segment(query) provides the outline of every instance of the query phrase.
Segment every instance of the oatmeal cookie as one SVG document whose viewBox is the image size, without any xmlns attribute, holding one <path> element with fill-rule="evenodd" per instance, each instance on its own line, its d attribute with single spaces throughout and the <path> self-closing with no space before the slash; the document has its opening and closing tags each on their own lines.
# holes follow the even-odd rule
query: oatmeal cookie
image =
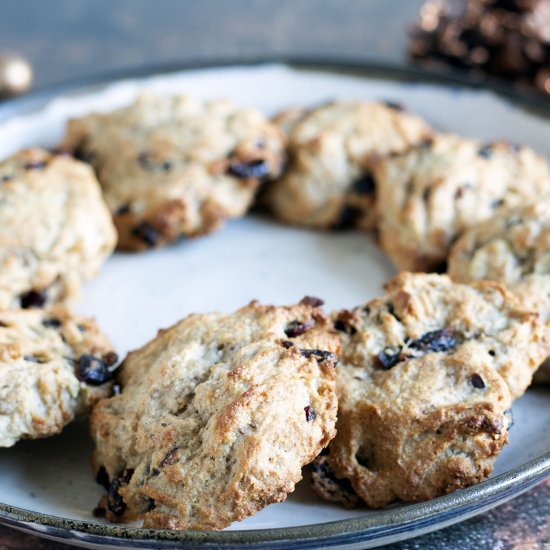
<svg viewBox="0 0 550 550">
<path fill-rule="evenodd" d="M 341 228 L 356 226 L 366 229 L 372 229 L 374 225 L 375 186 L 370 171 L 370 164 L 374 157 L 402 150 L 428 137 L 431 133 L 429 126 L 418 117 L 406 112 L 397 104 L 359 101 L 336 101 L 309 110 L 291 109 L 274 118 L 289 135 L 289 168 L 281 179 L 271 185 L 266 194 L 265 201 L 279 219 L 286 223 L 323 228 Z"/>
<path fill-rule="evenodd" d="M 384 206 L 379 210 L 379 227 L 381 244 L 399 270 L 422 271 L 439 270 L 446 259 L 451 245 L 462 232 L 480 222 L 491 218 L 506 208 L 521 204 L 550 191 L 550 168 L 545 160 L 528 148 L 502 141 L 484 145 L 477 141 L 452 135 L 437 135 L 431 140 L 409 150 L 380 160 L 374 170 L 379 203 Z"/>
<path fill-rule="evenodd" d="M 56 434 L 77 415 L 86 413 L 97 400 L 110 394 L 112 387 L 112 367 L 118 360 L 109 341 L 94 321 L 72 314 L 62 306 L 55 306 L 51 309 L 5 310 L 0 312 L 0 447 L 10 447 L 21 439 L 36 439 Z"/>
<path fill-rule="evenodd" d="M 334 367 L 341 338 L 330 330 L 330 322 L 318 307 L 319 300 L 306 298 L 299 305 L 288 307 L 263 306 L 254 302 L 232 314 L 213 313 L 191 315 L 167 330 L 162 330 L 153 341 L 128 355 L 118 373 L 121 394 L 99 402 L 91 416 L 91 433 L 96 445 L 94 460 L 98 479 L 109 490 L 97 509 L 113 521 L 143 519 L 145 527 L 183 529 L 220 529 L 253 514 L 271 503 L 284 501 L 301 477 L 301 468 L 314 459 L 335 435 L 336 406 Z"/>
<path fill-rule="evenodd" d="M 486 279 L 502 282 L 516 294 L 527 308 L 539 311 L 542 320 L 550 328 L 550 196 L 538 198 L 537 202 L 507 210 L 485 222 L 466 231 L 453 247 L 449 256 L 448 273 L 456 282 L 466 283 Z M 550 363 L 546 360 L 535 375 L 535 380 L 550 382 Z"/>
<path fill-rule="evenodd" d="M 482 481 L 491 473 L 495 459 L 508 440 L 509 412 L 513 399 L 521 395 L 530 382 L 532 374 L 544 355 L 540 340 L 545 336 L 536 315 L 520 308 L 514 296 L 498 283 L 485 281 L 466 285 L 455 284 L 446 276 L 403 273 L 388 283 L 386 295 L 352 311 L 345 310 L 335 313 L 334 322 L 343 339 L 337 375 L 338 414 L 337 436 L 330 444 L 322 466 L 313 472 L 314 486 L 324 498 L 354 504 L 351 489 L 370 507 L 383 507 L 395 501 L 420 501 L 430 499 Z"/>
<path fill-rule="evenodd" d="M 67 135 L 60 147 L 91 163 L 95 169 L 119 233 L 119 247 L 128 250 L 139 250 L 156 247 L 184 236 L 197 236 L 215 231 L 226 219 L 242 216 L 250 206 L 260 183 L 279 176 L 285 159 L 284 138 L 281 131 L 256 110 L 239 108 L 227 101 L 200 102 L 188 96 L 158 96 L 149 94 L 140 96 L 132 105 L 107 114 L 92 114 L 69 122 Z"/>
<path fill-rule="evenodd" d="M 94 276 L 115 247 L 116 233 L 107 208 L 102 199 L 99 185 L 90 167 L 67 156 L 52 154 L 38 148 L 22 151 L 0 163 L 0 283 L 0 309 L 48 305 L 69 299 L 78 294 L 82 281 Z"/>
</svg>

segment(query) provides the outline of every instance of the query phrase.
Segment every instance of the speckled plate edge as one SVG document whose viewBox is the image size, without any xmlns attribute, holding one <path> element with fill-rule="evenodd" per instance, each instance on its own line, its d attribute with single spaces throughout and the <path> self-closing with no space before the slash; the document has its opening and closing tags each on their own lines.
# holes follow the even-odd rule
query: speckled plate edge
<svg viewBox="0 0 550 550">
<path fill-rule="evenodd" d="M 519 495 L 550 476 L 550 452 L 536 459 L 477 485 L 427 502 L 379 511 L 364 517 L 290 528 L 211 532 L 156 530 L 116 525 L 107 525 L 47 515 L 11 506 L 0 502 L 0 523 L 41 536 L 79 545 L 103 547 L 147 548 L 153 540 L 156 548 L 182 547 L 189 548 L 222 547 L 229 548 L 312 548 L 369 548 L 423 534 L 451 525 L 480 513 Z M 475 80 L 466 79 L 460 72 L 437 73 L 413 67 L 405 68 L 346 59 L 279 58 L 239 59 L 157 66 L 117 72 L 72 81 L 37 90 L 29 95 L 0 103 L 0 123 L 14 116 L 30 113 L 43 107 L 45 103 L 61 94 L 91 93 L 116 80 L 157 75 L 186 70 L 279 63 L 297 69 L 351 74 L 380 79 L 437 84 L 448 87 L 491 90 L 518 107 L 524 108 L 550 119 L 550 102 L 538 93 L 515 89 L 499 81 L 486 78 Z"/>
</svg>

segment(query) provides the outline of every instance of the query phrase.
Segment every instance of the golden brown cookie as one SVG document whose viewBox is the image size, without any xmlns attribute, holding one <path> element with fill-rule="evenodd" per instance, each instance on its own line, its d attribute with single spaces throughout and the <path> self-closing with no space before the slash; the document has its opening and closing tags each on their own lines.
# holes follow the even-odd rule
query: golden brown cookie
<svg viewBox="0 0 550 550">
<path fill-rule="evenodd" d="M 156 247 L 184 236 L 197 236 L 215 231 L 227 219 L 244 215 L 251 204 L 260 183 L 279 176 L 285 159 L 283 135 L 281 131 L 256 110 L 239 108 L 227 101 L 200 102 L 187 96 L 158 96 L 149 94 L 140 96 L 132 105 L 107 114 L 92 114 L 69 122 L 67 135 L 60 147 L 74 153 L 94 166 L 119 233 L 119 248 L 136 251 Z"/>
<path fill-rule="evenodd" d="M 16 310 L 0 311 L 0 447 L 10 447 L 20 439 L 33 439 L 47 437 L 58 433 L 77 415 L 86 413 L 97 400 L 110 394 L 112 387 L 112 370 L 117 358 L 109 341 L 93 320 L 74 315 L 60 305 L 50 309 Z"/>
<path fill-rule="evenodd" d="M 495 459 L 508 440 L 509 412 L 513 399 L 522 394 L 545 353 L 540 341 L 545 336 L 536 314 L 521 309 L 514 296 L 498 283 L 482 282 L 466 285 L 453 284 L 447 276 L 403 273 L 388 283 L 386 295 L 352 311 L 343 310 L 335 314 L 335 326 L 342 333 L 343 342 L 337 374 L 338 414 L 337 435 L 328 448 L 328 454 L 313 472 L 314 488 L 325 498 L 352 506 L 359 498 L 371 507 L 384 507 L 395 501 L 420 501 L 430 499 L 482 481 L 491 473 Z"/>
<path fill-rule="evenodd" d="M 79 294 L 81 283 L 97 274 L 101 266 L 114 249 L 116 241 L 116 233 L 107 208 L 101 196 L 100 187 L 90 167 L 65 155 L 52 154 L 39 148 L 22 151 L 0 163 L 0 309 L 19 307 L 35 307 L 65 301 Z"/>
<path fill-rule="evenodd" d="M 99 508 L 112 521 L 143 519 L 145 527 L 183 529 L 220 529 L 253 514 L 271 503 L 284 501 L 301 477 L 301 468 L 314 459 L 333 437 L 337 406 L 334 384 L 334 368 L 340 339 L 314 299 L 306 298 L 299 305 L 288 307 L 263 306 L 255 302 L 231 314 L 212 313 L 191 315 L 167 330 L 162 330 L 153 341 L 128 355 L 118 373 L 121 394 L 102 401 L 95 408 L 91 417 L 91 433 L 96 446 L 94 458 L 98 479 L 109 489 Z"/>
</svg>

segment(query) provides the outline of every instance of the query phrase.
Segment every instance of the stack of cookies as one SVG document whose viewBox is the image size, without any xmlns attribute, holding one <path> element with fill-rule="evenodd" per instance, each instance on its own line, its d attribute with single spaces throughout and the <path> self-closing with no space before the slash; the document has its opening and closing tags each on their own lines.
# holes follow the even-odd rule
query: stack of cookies
<svg viewBox="0 0 550 550">
<path fill-rule="evenodd" d="M 509 436 L 512 402 L 524 393 L 550 347 L 550 166 L 531 149 L 506 142 L 486 143 L 434 131 L 429 124 L 394 102 L 337 101 L 312 108 L 291 108 L 270 120 L 256 110 L 239 108 L 226 101 L 201 102 L 191 98 L 144 95 L 131 105 L 109 114 L 92 114 L 70 122 L 66 137 L 55 152 L 27 149 L 0 163 L 0 262 L 0 446 L 57 433 L 78 414 L 90 413 L 90 432 L 95 445 L 94 474 L 107 491 L 94 512 L 113 521 L 141 520 L 146 527 L 169 529 L 221 529 L 287 497 L 301 478 L 303 466 L 311 463 L 313 488 L 322 498 L 348 506 L 379 507 L 434 498 L 485 480 Z M 126 357 L 120 366 L 108 340 L 93 321 L 75 316 L 67 307 L 85 280 L 95 275 L 114 249 L 138 251 L 213 232 L 228 219 L 243 216 L 254 203 L 270 209 L 281 222 L 325 230 L 356 229 L 373 233 L 401 273 L 386 284 L 384 295 L 354 309 L 324 313 L 322 300 L 308 296 L 291 306 L 269 306 L 254 302 L 230 314 L 192 314 Z"/>
</svg>

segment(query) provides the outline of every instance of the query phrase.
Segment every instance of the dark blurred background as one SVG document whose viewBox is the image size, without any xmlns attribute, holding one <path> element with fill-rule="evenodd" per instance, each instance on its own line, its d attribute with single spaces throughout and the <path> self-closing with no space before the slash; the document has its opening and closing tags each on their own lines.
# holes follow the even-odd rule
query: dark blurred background
<svg viewBox="0 0 550 550">
<path fill-rule="evenodd" d="M 151 64 L 242 57 L 285 56 L 351 57 L 366 60 L 405 62 L 407 42 L 406 27 L 417 19 L 422 0 L 122 0 L 1 0 L 0 5 L 0 53 L 17 52 L 24 55 L 32 62 L 35 73 L 35 85 L 41 86 L 71 78 Z"/>
</svg>

